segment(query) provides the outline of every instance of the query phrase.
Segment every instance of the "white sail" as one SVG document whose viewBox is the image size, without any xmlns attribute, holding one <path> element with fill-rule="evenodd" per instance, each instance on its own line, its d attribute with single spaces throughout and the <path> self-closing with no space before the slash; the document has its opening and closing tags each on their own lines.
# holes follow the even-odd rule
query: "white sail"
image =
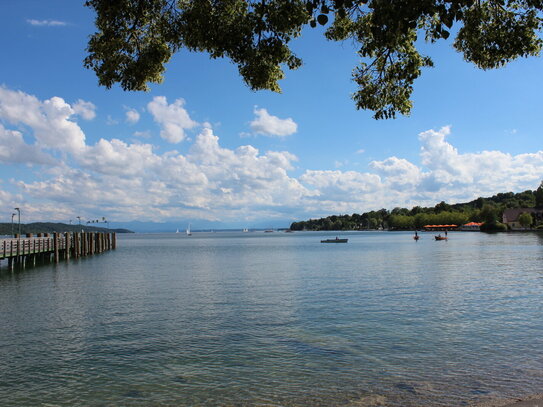
<svg viewBox="0 0 543 407">
<path fill-rule="evenodd" d="M 192 233 L 191 232 L 190 227 L 190 223 L 189 223 L 187 228 L 186 230 L 186 234 L 187 236 L 191 236 Z"/>
</svg>

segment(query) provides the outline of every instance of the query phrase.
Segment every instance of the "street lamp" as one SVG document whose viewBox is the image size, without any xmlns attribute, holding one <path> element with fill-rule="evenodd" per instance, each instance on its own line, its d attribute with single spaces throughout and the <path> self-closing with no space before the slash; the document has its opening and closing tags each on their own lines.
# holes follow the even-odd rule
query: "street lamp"
<svg viewBox="0 0 543 407">
<path fill-rule="evenodd" d="M 11 218 L 11 235 L 13 236 L 14 233 L 13 232 L 14 225 L 13 222 L 14 217 L 16 214 L 17 213 L 12 213 Z"/>
<path fill-rule="evenodd" d="M 18 212 L 18 230 L 19 238 L 21 233 L 20 218 L 20 208 L 17 207 L 13 209 Z"/>
</svg>

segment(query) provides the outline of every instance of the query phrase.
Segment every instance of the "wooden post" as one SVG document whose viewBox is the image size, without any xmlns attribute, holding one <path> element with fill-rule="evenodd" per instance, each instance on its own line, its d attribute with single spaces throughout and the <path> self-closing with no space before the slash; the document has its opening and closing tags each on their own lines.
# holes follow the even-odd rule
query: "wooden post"
<svg viewBox="0 0 543 407">
<path fill-rule="evenodd" d="M 113 238 L 112 247 L 115 251 L 116 247 L 116 232 L 113 232 L 112 236 Z"/>
<path fill-rule="evenodd" d="M 70 232 L 66 232 L 65 235 L 65 259 L 68 260 L 69 260 L 70 256 L 71 243 L 70 238 Z"/>
<path fill-rule="evenodd" d="M 78 258 L 79 256 L 78 249 L 79 251 L 79 237 L 78 239 L 79 233 L 77 232 L 75 232 L 73 237 L 74 243 L 74 249 L 73 254 L 74 258 Z"/>
<path fill-rule="evenodd" d="M 54 251 L 54 262 L 57 263 L 59 262 L 59 236 L 57 232 L 56 231 L 53 235 Z"/>
</svg>

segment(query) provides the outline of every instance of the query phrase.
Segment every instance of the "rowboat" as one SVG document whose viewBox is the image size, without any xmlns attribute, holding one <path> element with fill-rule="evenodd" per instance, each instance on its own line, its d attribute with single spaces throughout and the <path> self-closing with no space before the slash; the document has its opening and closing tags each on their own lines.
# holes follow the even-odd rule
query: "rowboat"
<svg viewBox="0 0 543 407">
<path fill-rule="evenodd" d="M 444 241 L 448 240 L 448 237 L 440 236 L 434 236 L 436 241 L 437 241 L 446 240 Z"/>
<path fill-rule="evenodd" d="M 335 239 L 329 239 L 321 240 L 321 243 L 347 243 L 348 241 L 348 239 L 340 239 L 336 237 Z"/>
</svg>

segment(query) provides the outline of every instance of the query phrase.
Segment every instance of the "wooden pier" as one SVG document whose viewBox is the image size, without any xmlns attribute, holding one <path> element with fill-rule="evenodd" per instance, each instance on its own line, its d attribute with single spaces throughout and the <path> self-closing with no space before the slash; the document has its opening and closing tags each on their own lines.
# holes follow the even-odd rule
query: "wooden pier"
<svg viewBox="0 0 543 407">
<path fill-rule="evenodd" d="M 27 265 L 35 265 L 37 261 L 58 263 L 62 259 L 77 258 L 96 254 L 116 249 L 116 233 L 86 232 L 79 232 L 75 233 L 65 232 L 67 233 L 39 234 L 35 237 L 29 235 L 23 238 L 19 237 L 4 239 L 0 239 L 0 269 L 3 260 L 7 260 L 8 269 L 12 270 L 16 267 L 24 267 Z"/>
</svg>

